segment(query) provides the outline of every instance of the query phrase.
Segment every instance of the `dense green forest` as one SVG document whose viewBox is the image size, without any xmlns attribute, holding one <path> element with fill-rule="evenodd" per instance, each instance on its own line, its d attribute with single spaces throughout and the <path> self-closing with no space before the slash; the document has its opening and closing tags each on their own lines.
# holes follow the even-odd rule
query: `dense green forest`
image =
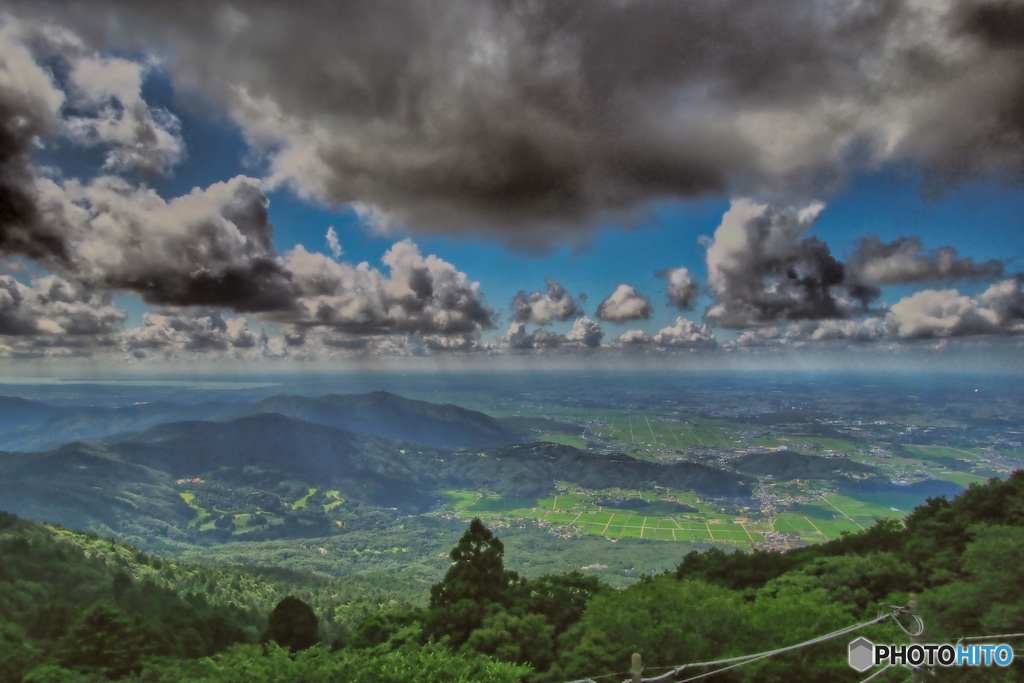
<svg viewBox="0 0 1024 683">
<path fill-rule="evenodd" d="M 0 655 L 0 681 L 19 681 L 29 665 L 42 659 L 59 663 L 80 626 L 95 631 L 109 627 L 112 634 L 127 629 L 145 641 L 138 657 L 198 657 L 222 650 L 230 644 L 255 642 L 267 626 L 267 616 L 282 598 L 293 595 L 315 608 L 322 640 L 331 642 L 373 613 L 425 604 L 429 583 L 380 572 L 365 572 L 344 579 L 271 567 L 210 566 L 169 561 L 141 552 L 130 545 L 57 526 L 37 524 L 0 512 L 0 634 L 5 644 Z"/>
<path fill-rule="evenodd" d="M 718 550 L 688 553 L 674 569 L 618 590 L 580 572 L 527 579 L 505 567 L 505 544 L 475 519 L 450 554 L 451 563 L 443 578 L 432 586 L 364 573 L 341 579 L 276 570 L 180 564 L 146 555 L 127 545 L 3 515 L 0 519 L 0 634 L 0 680 L 34 682 L 124 679 L 162 681 L 495 681 L 558 682 L 625 671 L 633 652 L 643 653 L 646 675 L 659 674 L 673 665 L 741 655 L 787 646 L 871 618 L 916 594 L 928 642 L 1024 631 L 1024 473 L 971 488 L 953 500 L 931 499 L 900 523 L 881 519 L 874 527 L 829 543 L 781 553 L 726 553 Z M 724 681 L 860 681 L 865 677 L 846 666 L 846 637 L 730 670 L 712 679 Z M 935 670 L 935 680 L 1024 680 L 1024 666 Z M 908 642 L 899 625 L 890 619 L 859 632 L 875 642 Z M 905 670 L 885 673 L 879 680 L 901 680 L 910 674 Z"/>
</svg>

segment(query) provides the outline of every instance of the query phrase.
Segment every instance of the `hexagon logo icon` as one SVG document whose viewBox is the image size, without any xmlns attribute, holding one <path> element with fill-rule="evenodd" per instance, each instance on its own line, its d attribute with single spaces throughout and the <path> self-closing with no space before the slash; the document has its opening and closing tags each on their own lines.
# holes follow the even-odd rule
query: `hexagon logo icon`
<svg viewBox="0 0 1024 683">
<path fill-rule="evenodd" d="M 873 643 L 862 637 L 852 641 L 849 645 L 849 665 L 859 672 L 863 672 L 872 667 L 874 658 L 874 648 Z"/>
</svg>

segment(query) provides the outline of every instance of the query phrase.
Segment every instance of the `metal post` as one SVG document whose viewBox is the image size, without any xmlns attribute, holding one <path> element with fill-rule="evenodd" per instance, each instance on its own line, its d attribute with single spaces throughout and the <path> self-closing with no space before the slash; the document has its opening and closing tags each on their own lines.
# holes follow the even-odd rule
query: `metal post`
<svg viewBox="0 0 1024 683">
<path fill-rule="evenodd" d="M 922 671 L 920 667 L 912 668 L 912 683 L 920 683 L 922 679 Z M 917 611 L 917 603 L 916 594 L 912 593 L 911 592 L 910 597 L 909 607 L 911 614 L 916 615 Z M 912 635 L 911 640 L 912 644 L 917 644 L 919 641 L 919 637 Z"/>
<path fill-rule="evenodd" d="M 632 664 L 630 672 L 632 676 L 632 683 L 641 683 L 641 678 L 642 666 L 641 655 L 635 652 L 632 656 Z"/>
</svg>

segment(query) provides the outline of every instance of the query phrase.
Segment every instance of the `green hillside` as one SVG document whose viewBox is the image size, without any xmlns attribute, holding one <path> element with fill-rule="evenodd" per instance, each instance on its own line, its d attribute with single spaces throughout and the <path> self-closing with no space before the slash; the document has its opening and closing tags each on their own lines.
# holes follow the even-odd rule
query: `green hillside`
<svg viewBox="0 0 1024 683">
<path fill-rule="evenodd" d="M 127 544 L 55 526 L 34 523 L 0 512 L 0 635 L 6 643 L 0 654 L 0 682 L 19 681 L 24 673 L 41 662 L 67 662 L 84 637 L 80 627 L 100 620 L 125 641 L 127 649 L 120 654 L 134 662 L 154 657 L 196 658 L 224 650 L 231 644 L 254 643 L 266 627 L 268 614 L 281 599 L 291 594 L 311 605 L 319 617 L 322 638 L 329 643 L 368 616 L 382 610 L 424 604 L 427 584 L 389 574 L 367 573 L 342 579 L 281 569 L 180 563 L 148 555 Z"/>
<path fill-rule="evenodd" d="M 740 472 L 761 476 L 769 475 L 778 480 L 815 479 L 835 479 L 844 475 L 877 475 L 881 473 L 877 468 L 846 458 L 827 458 L 819 456 L 803 454 L 784 449 L 776 451 L 763 453 L 752 453 L 740 456 L 730 461 L 730 465 Z"/>
</svg>

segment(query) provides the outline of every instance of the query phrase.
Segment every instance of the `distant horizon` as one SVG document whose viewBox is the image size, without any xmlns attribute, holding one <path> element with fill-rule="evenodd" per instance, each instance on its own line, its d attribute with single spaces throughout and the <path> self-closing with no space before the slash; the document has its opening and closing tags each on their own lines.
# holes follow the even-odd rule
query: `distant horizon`
<svg viewBox="0 0 1024 683">
<path fill-rule="evenodd" d="M 68 376 L 0 376 L 0 397 L 11 397 L 62 405 L 103 405 L 112 407 L 154 402 L 193 404 L 209 401 L 252 402 L 278 396 L 321 397 L 331 395 L 365 395 L 381 391 L 416 400 L 473 407 L 487 412 L 491 404 L 480 397 L 491 393 L 512 398 L 563 392 L 568 396 L 589 396 L 591 402 L 604 400 L 622 390 L 625 402 L 633 391 L 638 395 L 685 396 L 692 392 L 712 402 L 731 395 L 740 401 L 745 392 L 756 395 L 784 390 L 798 391 L 846 387 L 860 394 L 883 396 L 896 390 L 900 396 L 911 396 L 919 392 L 937 391 L 981 401 L 1003 400 L 1021 386 L 1019 374 L 985 372 L 909 370 L 897 373 L 874 370 L 854 371 L 831 368 L 817 370 L 765 369 L 700 370 L 628 369 L 513 371 L 491 368 L 485 372 L 462 369 L 443 371 L 358 370 L 333 372 L 249 373 L 244 372 L 103 374 Z"/>
<path fill-rule="evenodd" d="M 235 359 L 196 361 L 165 361 L 157 364 L 93 361 L 85 365 L 46 361 L 40 362 L 0 363 L 0 385 L 5 377 L 18 382 L 28 379 L 82 381 L 107 377 L 121 381 L 132 378 L 160 377 L 166 379 L 221 376 L 228 378 L 243 376 L 251 379 L 284 376 L 352 375 L 365 373 L 396 374 L 433 374 L 448 375 L 490 373 L 542 374 L 547 373 L 671 373 L 694 374 L 737 373 L 856 374 L 860 375 L 921 374 L 959 375 L 963 374 L 1024 375 L 1024 366 L 1017 345 L 1003 348 L 987 348 L 984 353 L 968 349 L 938 353 L 924 349 L 892 354 L 865 349 L 858 353 L 842 350 L 787 351 L 758 354 L 726 354 L 652 358 L 645 357 L 611 356 L 606 354 L 536 357 L 385 358 L 341 361 L 336 360 L 255 362 Z"/>
<path fill-rule="evenodd" d="M 946 364 L 940 367 L 916 366 L 894 368 L 826 366 L 757 367 L 740 365 L 728 367 L 603 366 L 589 369 L 566 365 L 546 367 L 496 367 L 492 364 L 486 367 L 468 367 L 464 366 L 352 367 L 347 368 L 307 366 L 288 370 L 269 370 L 256 372 L 242 365 L 234 369 L 216 368 L 199 369 L 194 367 L 178 370 L 170 368 L 139 368 L 119 372 L 106 369 L 75 371 L 57 368 L 50 373 L 32 372 L 0 374 L 0 386 L 15 386 L 95 384 L 140 384 L 160 383 L 167 386 L 188 386 L 197 382 L 214 383 L 220 381 L 258 387 L 278 386 L 284 380 L 327 380 L 333 377 L 343 378 L 380 376 L 392 377 L 408 375 L 418 377 L 477 377 L 481 375 L 509 376 L 521 379 L 562 375 L 592 379 L 622 375 L 681 376 L 746 376 L 759 375 L 797 379 L 816 376 L 838 376 L 891 378 L 895 375 L 917 375 L 943 377 L 962 377 L 1024 374 L 1024 368 L 986 367 L 968 368 Z"/>
</svg>

